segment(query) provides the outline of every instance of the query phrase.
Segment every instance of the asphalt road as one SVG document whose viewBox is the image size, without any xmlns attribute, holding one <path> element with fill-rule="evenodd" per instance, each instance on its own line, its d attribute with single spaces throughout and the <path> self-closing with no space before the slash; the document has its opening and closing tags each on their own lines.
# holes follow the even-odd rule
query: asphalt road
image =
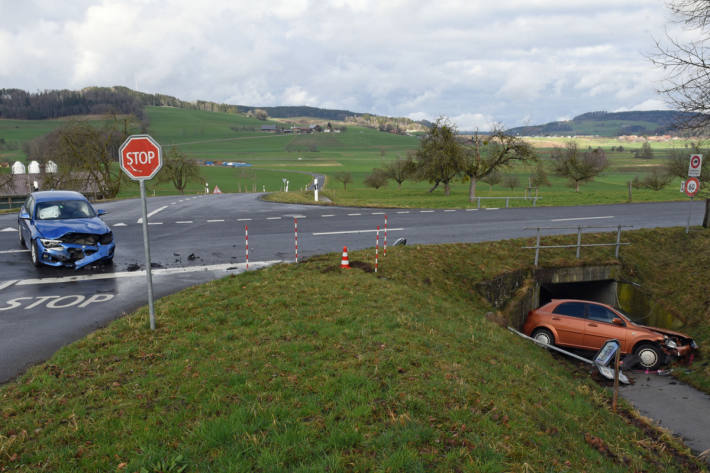
<svg viewBox="0 0 710 473">
<path fill-rule="evenodd" d="M 261 201 L 258 194 L 223 194 L 148 198 L 149 232 L 155 298 L 173 293 L 186 287 L 246 270 L 245 231 L 248 225 L 249 270 L 280 262 L 293 262 L 295 258 L 295 223 L 298 222 L 298 254 L 300 259 L 323 253 L 339 253 L 345 245 L 351 250 L 375 247 L 376 226 L 381 226 L 380 245 L 384 244 L 385 215 L 387 219 L 387 238 L 390 245 L 399 237 L 407 238 L 407 244 L 425 244 L 490 241 L 535 235 L 537 227 L 546 228 L 542 233 L 574 233 L 580 224 L 589 232 L 608 231 L 619 225 L 643 228 L 685 226 L 691 216 L 691 225 L 701 225 L 704 202 L 649 203 L 576 207 L 556 207 L 436 210 L 371 209 L 270 203 Z M 127 313 L 147 304 L 147 296 L 140 199 L 104 203 L 99 206 L 109 213 L 103 218 L 112 228 L 117 246 L 113 265 L 77 269 L 33 268 L 28 252 L 18 245 L 16 215 L 0 215 L 0 384 L 12 379 L 31 365 L 47 359 L 59 348 Z M 682 418 L 683 405 L 666 396 L 672 391 L 654 386 L 655 407 L 627 388 L 628 399 L 653 418 Z M 696 428 L 690 431 L 674 430 L 692 440 L 694 449 L 704 450 L 710 447 L 710 431 Z M 710 413 L 710 399 L 699 393 L 699 410 Z"/>
</svg>

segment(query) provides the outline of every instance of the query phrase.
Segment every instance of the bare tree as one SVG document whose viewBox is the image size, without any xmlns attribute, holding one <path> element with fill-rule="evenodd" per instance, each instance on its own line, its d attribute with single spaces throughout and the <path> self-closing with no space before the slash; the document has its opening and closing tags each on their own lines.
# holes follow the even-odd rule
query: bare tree
<svg viewBox="0 0 710 473">
<path fill-rule="evenodd" d="M 351 183 L 353 181 L 352 174 L 349 172 L 338 172 L 334 174 L 334 178 L 339 182 L 343 183 L 344 189 L 346 192 L 347 190 L 347 184 Z"/>
<path fill-rule="evenodd" d="M 414 174 L 416 170 L 416 166 L 412 157 L 409 153 L 404 159 L 399 156 L 387 165 L 384 170 L 387 178 L 392 179 L 398 184 L 398 189 L 401 189 L 402 183 Z"/>
<path fill-rule="evenodd" d="M 388 179 L 386 171 L 382 169 L 378 168 L 374 168 L 370 174 L 365 178 L 364 183 L 366 186 L 378 189 L 381 187 L 386 186 Z"/>
<path fill-rule="evenodd" d="M 580 184 L 592 181 L 598 175 L 607 167 L 608 163 L 605 153 L 600 147 L 590 151 L 580 152 L 575 141 L 569 142 L 564 150 L 557 148 L 553 149 L 550 155 L 554 165 L 554 170 L 557 175 L 567 178 L 574 187 L 576 192 L 579 192 Z"/>
<path fill-rule="evenodd" d="M 166 154 L 163 166 L 158 175 L 158 179 L 162 181 L 170 181 L 177 190 L 183 195 L 188 182 L 201 180 L 199 168 L 195 160 L 189 158 L 175 147 L 171 147 Z"/>
<path fill-rule="evenodd" d="M 655 191 L 659 191 L 669 184 L 674 177 L 655 167 L 652 171 L 643 178 L 635 177 L 632 182 L 633 188 L 647 188 Z"/>
<path fill-rule="evenodd" d="M 472 137 L 473 144 L 465 148 L 461 172 L 469 181 L 469 201 L 473 202 L 476 197 L 476 187 L 477 181 L 485 178 L 495 171 L 509 166 L 516 161 L 522 162 L 535 161 L 537 157 L 533 147 L 518 137 L 506 133 L 503 129 L 496 128 L 488 136 L 482 136 L 477 133 Z"/>
<path fill-rule="evenodd" d="M 456 138 L 456 127 L 444 117 L 440 117 L 432 126 L 427 133 L 421 140 L 416 155 L 416 160 L 417 175 L 419 179 L 428 181 L 434 185 L 429 192 L 433 192 L 440 183 L 444 183 L 445 195 L 450 195 L 450 184 L 462 170 L 463 148 Z"/>
</svg>

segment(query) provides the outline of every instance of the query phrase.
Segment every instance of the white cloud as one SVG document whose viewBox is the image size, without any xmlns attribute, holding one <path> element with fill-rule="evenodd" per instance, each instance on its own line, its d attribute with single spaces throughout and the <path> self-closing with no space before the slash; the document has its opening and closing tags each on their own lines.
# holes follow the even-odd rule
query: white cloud
<svg viewBox="0 0 710 473">
<path fill-rule="evenodd" d="M 529 119 L 535 124 L 592 110 L 631 109 L 658 99 L 655 90 L 663 73 L 653 68 L 645 55 L 654 50 L 654 38 L 663 38 L 668 15 L 662 2 L 647 0 L 498 0 L 447 0 L 434 8 L 423 0 L 401 0 L 382 2 L 371 0 L 276 0 L 269 2 L 206 0 L 199 2 L 184 0 L 77 0 L 63 4 L 47 0 L 0 0 L 0 85 L 31 91 L 103 85 L 120 85 L 173 95 L 186 100 L 208 100 L 254 106 L 300 104 L 400 116 L 435 118 L 441 115 L 460 118 L 462 128 L 481 126 L 493 116 L 511 128 Z M 675 25 L 669 25 L 670 31 L 681 33 Z"/>
</svg>

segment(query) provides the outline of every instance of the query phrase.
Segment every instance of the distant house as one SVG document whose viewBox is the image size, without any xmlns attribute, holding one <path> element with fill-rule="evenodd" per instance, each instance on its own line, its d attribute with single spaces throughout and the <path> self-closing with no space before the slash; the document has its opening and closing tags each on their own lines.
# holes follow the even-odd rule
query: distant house
<svg viewBox="0 0 710 473">
<path fill-rule="evenodd" d="M 262 124 L 261 129 L 262 132 L 277 133 L 279 132 L 279 130 L 276 125 L 263 125 Z"/>
</svg>

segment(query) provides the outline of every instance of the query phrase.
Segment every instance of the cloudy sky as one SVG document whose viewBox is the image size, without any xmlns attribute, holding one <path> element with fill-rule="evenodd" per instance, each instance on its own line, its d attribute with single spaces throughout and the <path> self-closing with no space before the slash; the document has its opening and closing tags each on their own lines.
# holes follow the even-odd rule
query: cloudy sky
<svg viewBox="0 0 710 473">
<path fill-rule="evenodd" d="M 183 99 L 258 106 L 303 105 L 432 120 L 441 115 L 449 116 L 462 130 L 487 129 L 494 122 L 510 127 L 569 118 L 588 111 L 650 110 L 668 108 L 656 92 L 664 74 L 652 66 L 646 57 L 654 51 L 654 40 L 675 29 L 663 0 L 282 0 L 256 1 L 228 0 L 67 0 L 0 0 L 0 88 L 17 88 L 32 92 L 53 89 L 80 89 L 87 86 L 124 85 L 147 93 L 163 93 Z"/>
</svg>

